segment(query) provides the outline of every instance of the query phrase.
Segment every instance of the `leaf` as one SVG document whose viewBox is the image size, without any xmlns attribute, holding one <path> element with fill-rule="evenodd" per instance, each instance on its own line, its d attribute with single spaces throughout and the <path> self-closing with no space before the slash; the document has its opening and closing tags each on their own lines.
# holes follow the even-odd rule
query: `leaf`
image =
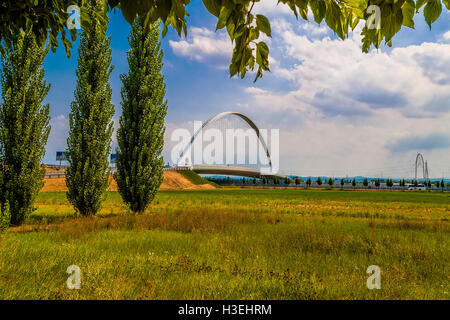
<svg viewBox="0 0 450 320">
<path fill-rule="evenodd" d="M 262 41 L 257 44 L 256 63 L 264 70 L 270 71 L 269 70 L 269 64 L 268 60 L 269 54 L 269 49 L 266 43 Z"/>
<path fill-rule="evenodd" d="M 108 4 L 111 9 L 117 7 L 119 5 L 120 1 L 121 0 L 108 0 Z"/>
<path fill-rule="evenodd" d="M 328 26 L 342 39 L 346 38 L 345 37 L 344 31 L 342 27 L 341 19 L 342 13 L 340 8 L 333 0 L 328 2 L 327 1 L 326 9 L 325 20 Z"/>
<path fill-rule="evenodd" d="M 343 2 L 349 6 L 356 9 L 365 10 L 368 6 L 368 1 L 366 0 L 345 0 L 341 1 Z"/>
<path fill-rule="evenodd" d="M 449 11 L 450 9 L 450 0 L 443 0 L 443 2 L 447 8 Z"/>
<path fill-rule="evenodd" d="M 310 2 L 310 6 L 314 16 L 314 20 L 319 24 L 321 23 L 325 16 L 326 10 L 326 5 L 324 1 L 322 0 L 311 0 Z"/>
<path fill-rule="evenodd" d="M 399 30 L 400 31 L 402 25 L 403 19 L 402 11 L 400 7 L 398 8 L 392 6 L 388 4 L 381 7 L 381 13 L 382 11 L 381 18 L 381 29 L 382 33 L 379 33 L 383 35 L 387 44 Z"/>
<path fill-rule="evenodd" d="M 205 7 L 210 13 L 217 17 L 219 17 L 219 16 L 221 9 L 221 1 L 213 0 L 202 0 Z"/>
<path fill-rule="evenodd" d="M 216 26 L 216 30 L 218 30 L 224 28 L 227 24 L 228 19 L 230 16 L 233 10 L 226 6 L 223 6 L 220 11 L 219 17 L 218 18 L 218 22 Z"/>
<path fill-rule="evenodd" d="M 239 69 L 239 65 L 238 65 L 234 63 L 231 63 L 229 67 L 230 77 L 232 77 L 238 73 Z"/>
<path fill-rule="evenodd" d="M 403 19 L 402 24 L 406 26 L 414 29 L 414 20 L 415 8 L 415 4 L 413 0 L 406 0 L 404 4 L 402 5 L 402 9 Z"/>
<path fill-rule="evenodd" d="M 127 21 L 127 22 L 131 24 L 136 16 L 137 13 L 139 8 L 139 3 L 138 1 L 128 0 L 121 0 L 120 3 L 120 8 L 124 17 Z"/>
<path fill-rule="evenodd" d="M 352 22 L 351 25 L 352 30 L 354 30 L 359 23 L 360 21 L 360 19 L 356 17 Z"/>
<path fill-rule="evenodd" d="M 430 0 L 417 0 L 416 5 L 416 11 L 419 12 L 419 9 L 429 1 Z"/>
<path fill-rule="evenodd" d="M 440 0 L 435 0 L 428 2 L 424 9 L 424 13 L 425 19 L 431 30 L 431 25 L 438 19 L 442 12 L 442 5 Z"/>
<path fill-rule="evenodd" d="M 265 16 L 261 15 L 256 15 L 256 23 L 257 27 L 260 31 L 264 33 L 268 36 L 271 37 L 271 28 L 269 20 Z"/>
</svg>

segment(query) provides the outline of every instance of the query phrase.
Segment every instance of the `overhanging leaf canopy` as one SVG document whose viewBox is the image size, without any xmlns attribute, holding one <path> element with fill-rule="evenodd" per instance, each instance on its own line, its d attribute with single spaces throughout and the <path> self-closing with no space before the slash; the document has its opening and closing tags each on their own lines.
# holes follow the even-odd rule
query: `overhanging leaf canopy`
<svg viewBox="0 0 450 320">
<path fill-rule="evenodd" d="M 312 19 L 317 23 L 323 22 L 342 39 L 362 21 L 374 19 L 373 5 L 379 7 L 379 23 L 374 29 L 366 24 L 362 31 L 362 50 L 367 53 L 372 46 L 378 48 L 384 42 L 391 47 L 393 38 L 403 27 L 414 28 L 414 16 L 423 8 L 424 18 L 430 27 L 440 16 L 444 8 L 450 9 L 450 0 L 278 0 L 278 5 L 287 5 L 296 17 L 307 20 Z M 95 19 L 90 19 L 85 5 L 88 0 L 4 0 L 0 5 L 0 48 L 1 52 L 22 31 L 32 31 L 42 46 L 47 40 L 53 52 L 58 45 L 58 39 L 62 42 L 69 57 L 72 43 L 76 38 L 76 30 L 68 30 L 66 23 L 69 16 L 67 9 L 70 5 L 78 5 L 81 9 L 81 26 L 91 23 L 105 24 L 104 12 L 96 12 Z M 225 29 L 234 45 L 230 67 L 230 76 L 239 75 L 243 78 L 249 70 L 256 70 L 256 80 L 269 70 L 269 47 L 260 39 L 262 34 L 271 36 L 270 22 L 265 16 L 254 14 L 253 9 L 258 0 L 201 0 L 208 11 L 217 18 L 216 30 Z M 179 36 L 187 34 L 186 18 L 188 14 L 186 9 L 191 0 L 104 0 L 108 5 L 109 10 L 120 10 L 127 21 L 131 24 L 136 15 L 143 17 L 148 25 L 159 20 L 163 22 L 163 36 L 167 33 L 169 27 L 175 29 Z M 70 41 L 66 36 L 66 32 L 71 34 Z"/>
</svg>

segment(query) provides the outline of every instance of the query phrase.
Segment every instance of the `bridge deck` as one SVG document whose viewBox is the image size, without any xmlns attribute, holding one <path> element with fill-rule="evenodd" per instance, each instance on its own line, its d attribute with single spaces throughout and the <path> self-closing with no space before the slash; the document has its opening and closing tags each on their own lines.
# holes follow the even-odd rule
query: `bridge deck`
<svg viewBox="0 0 450 320">
<path fill-rule="evenodd" d="M 283 179 L 287 177 L 279 174 L 272 175 L 274 174 L 262 174 L 260 170 L 248 168 L 240 167 L 224 166 L 202 165 L 193 165 L 192 168 L 193 171 L 199 174 L 206 174 L 229 175 L 234 176 L 253 177 L 272 176 L 276 176 Z"/>
</svg>

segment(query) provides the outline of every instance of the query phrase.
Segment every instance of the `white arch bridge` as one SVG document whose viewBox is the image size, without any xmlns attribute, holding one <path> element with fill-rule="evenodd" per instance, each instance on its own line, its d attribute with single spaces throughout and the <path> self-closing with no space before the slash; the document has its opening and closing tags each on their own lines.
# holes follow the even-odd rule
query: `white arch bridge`
<svg viewBox="0 0 450 320">
<path fill-rule="evenodd" d="M 189 169 L 199 174 L 209 174 L 233 176 L 254 177 L 260 178 L 264 176 L 269 177 L 273 177 L 286 178 L 286 176 L 277 173 L 273 173 L 273 164 L 267 144 L 257 125 L 247 116 L 238 112 L 223 112 L 213 117 L 206 122 L 195 132 L 190 141 L 185 147 L 179 157 L 177 162 L 177 166 L 172 169 L 178 170 Z M 190 153 L 195 140 L 204 130 L 220 120 L 228 116 L 232 116 L 242 120 L 253 130 L 257 138 L 260 143 L 267 158 L 270 170 L 264 170 L 231 165 L 218 165 L 194 164 L 186 163 L 186 159 L 190 159 Z"/>
</svg>

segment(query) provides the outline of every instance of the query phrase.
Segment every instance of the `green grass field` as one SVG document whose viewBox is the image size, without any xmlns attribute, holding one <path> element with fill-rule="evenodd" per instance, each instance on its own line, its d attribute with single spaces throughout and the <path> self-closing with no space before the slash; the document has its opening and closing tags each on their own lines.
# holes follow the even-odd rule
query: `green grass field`
<svg viewBox="0 0 450 320">
<path fill-rule="evenodd" d="M 0 234 L 0 299 L 449 299 L 450 281 L 450 193 L 350 191 L 218 189 L 201 191 L 161 191 L 146 214 L 138 216 L 131 215 L 122 203 L 118 193 L 110 192 L 100 215 L 94 218 L 77 218 L 63 193 L 41 193 L 36 204 L 37 209 L 24 225 Z M 68 290 L 66 286 L 66 268 L 74 264 L 82 268 L 81 290 Z M 371 265 L 379 265 L 382 271 L 381 290 L 368 290 L 366 268 Z"/>
</svg>

